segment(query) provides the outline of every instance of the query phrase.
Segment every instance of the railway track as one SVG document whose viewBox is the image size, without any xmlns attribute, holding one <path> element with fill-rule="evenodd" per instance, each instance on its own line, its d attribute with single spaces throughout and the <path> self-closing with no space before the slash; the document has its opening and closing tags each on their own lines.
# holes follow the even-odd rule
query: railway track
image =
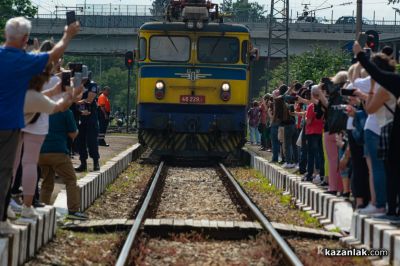
<svg viewBox="0 0 400 266">
<path fill-rule="evenodd" d="M 163 160 L 157 167 L 148 189 L 121 251 L 116 264 L 117 266 L 128 265 L 131 261 L 132 251 L 140 237 L 140 230 L 145 226 L 147 232 L 153 236 L 161 234 L 165 236 L 169 232 L 192 230 L 200 232 L 211 232 L 218 238 L 239 239 L 247 235 L 253 235 L 261 231 L 269 236 L 273 243 L 275 250 L 279 250 L 280 262 L 286 265 L 302 265 L 300 260 L 282 237 L 243 190 L 225 166 L 220 163 L 211 170 L 206 168 L 186 168 L 186 175 L 179 177 L 180 172 L 182 176 L 182 168 L 169 168 Z M 218 193 L 217 201 L 223 201 L 223 208 L 217 205 L 214 209 L 202 212 L 200 208 L 193 207 L 196 211 L 191 212 L 185 205 L 186 197 L 173 190 L 189 191 L 178 179 L 190 179 L 185 181 L 188 186 L 211 187 L 213 191 L 209 196 L 212 201 Z M 180 204 L 171 199 L 170 193 L 183 200 Z M 180 212 L 172 210 L 174 205 L 179 205 Z M 190 174 L 198 173 L 196 178 L 191 178 Z M 229 196 L 232 202 L 225 201 Z M 203 199 L 199 198 L 200 207 Z M 211 206 L 203 205 L 204 209 Z M 222 184 L 217 183 L 218 178 Z M 220 187 L 224 185 L 225 189 Z"/>
</svg>

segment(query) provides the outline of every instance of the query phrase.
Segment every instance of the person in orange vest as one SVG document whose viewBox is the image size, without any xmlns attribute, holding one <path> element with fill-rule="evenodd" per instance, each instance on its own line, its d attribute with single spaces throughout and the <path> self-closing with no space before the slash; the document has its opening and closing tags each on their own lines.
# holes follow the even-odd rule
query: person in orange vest
<svg viewBox="0 0 400 266">
<path fill-rule="evenodd" d="M 99 146 L 104 146 L 108 147 L 110 145 L 106 143 L 105 138 L 106 131 L 109 123 L 109 118 L 111 110 L 110 100 L 109 102 L 110 87 L 106 86 L 105 86 L 102 93 L 101 94 L 98 99 L 98 106 L 99 112 L 98 110 L 99 122 L 99 129 L 98 142 Z"/>
</svg>

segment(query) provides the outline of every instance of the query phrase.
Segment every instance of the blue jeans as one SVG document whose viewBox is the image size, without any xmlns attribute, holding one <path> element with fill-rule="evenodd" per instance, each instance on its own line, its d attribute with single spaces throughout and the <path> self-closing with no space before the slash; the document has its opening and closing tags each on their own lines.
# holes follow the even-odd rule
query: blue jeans
<svg viewBox="0 0 400 266">
<path fill-rule="evenodd" d="M 306 136 L 307 142 L 307 151 L 308 155 L 307 162 L 307 178 L 311 180 L 314 170 L 314 164 L 316 169 L 319 169 L 319 173 L 321 177 L 324 176 L 324 156 L 322 144 L 322 135 L 318 134 L 312 134 Z"/>
<path fill-rule="evenodd" d="M 273 154 L 272 159 L 273 162 L 277 162 L 279 158 L 280 148 L 280 143 L 278 139 L 278 132 L 279 124 L 271 124 L 270 137 L 271 137 L 272 151 Z"/>
<path fill-rule="evenodd" d="M 379 142 L 380 136 L 376 134 L 372 131 L 368 129 L 364 131 L 364 143 L 365 141 L 364 148 L 365 156 L 369 157 L 371 160 L 373 177 L 373 181 L 375 189 L 376 197 L 376 208 L 382 208 L 386 207 L 386 177 L 384 165 L 384 161 L 378 159 L 377 154 L 377 149 Z"/>
<path fill-rule="evenodd" d="M 260 132 L 258 131 L 258 127 L 253 127 L 249 126 L 250 132 L 250 140 L 252 144 L 256 144 L 254 143 L 260 144 L 261 139 L 260 136 Z"/>
<path fill-rule="evenodd" d="M 294 124 L 290 124 L 292 125 L 285 125 L 284 128 L 284 132 L 285 152 L 285 158 L 287 163 L 292 164 L 294 161 L 295 157 L 294 153 L 298 151 L 296 150 L 294 150 L 293 144 L 293 140 L 295 133 L 296 129 Z"/>
</svg>

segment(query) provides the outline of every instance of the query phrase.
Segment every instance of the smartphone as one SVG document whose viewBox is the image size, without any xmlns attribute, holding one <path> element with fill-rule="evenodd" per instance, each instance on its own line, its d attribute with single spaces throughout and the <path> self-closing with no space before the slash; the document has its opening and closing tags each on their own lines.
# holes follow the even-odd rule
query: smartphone
<svg viewBox="0 0 400 266">
<path fill-rule="evenodd" d="M 69 62 L 68 67 L 71 72 L 71 76 L 74 77 L 76 72 L 80 72 L 81 74 L 82 70 L 82 63 L 70 63 Z"/>
<path fill-rule="evenodd" d="M 62 82 L 62 86 L 65 90 L 65 86 L 70 86 L 71 84 L 71 71 L 63 71 L 62 74 L 62 78 L 61 76 Z"/>
<path fill-rule="evenodd" d="M 67 11 L 66 14 L 67 25 L 69 25 L 75 22 L 76 22 L 76 16 L 75 11 Z"/>
<path fill-rule="evenodd" d="M 371 48 L 364 48 L 364 51 L 367 57 L 367 58 L 371 58 L 372 52 Z"/>
<path fill-rule="evenodd" d="M 341 89 L 341 95 L 346 96 L 354 96 L 355 89 Z"/>
<path fill-rule="evenodd" d="M 82 67 L 82 79 L 87 79 L 88 77 L 88 66 L 84 65 Z"/>
<path fill-rule="evenodd" d="M 29 38 L 27 42 L 27 45 L 33 45 L 34 44 L 34 40 L 30 38 Z"/>
<path fill-rule="evenodd" d="M 74 88 L 78 88 L 81 85 L 82 81 L 82 73 L 78 72 L 76 72 L 74 77 L 74 81 L 73 82 Z"/>
<path fill-rule="evenodd" d="M 357 40 L 361 47 L 364 48 L 366 44 L 368 36 L 367 35 L 365 32 L 361 32 L 363 33 L 360 33 Z"/>
</svg>

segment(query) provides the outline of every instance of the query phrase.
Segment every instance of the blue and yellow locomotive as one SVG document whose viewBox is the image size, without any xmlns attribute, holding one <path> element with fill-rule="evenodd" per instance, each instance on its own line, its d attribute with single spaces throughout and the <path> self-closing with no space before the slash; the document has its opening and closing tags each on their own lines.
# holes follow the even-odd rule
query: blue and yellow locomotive
<svg viewBox="0 0 400 266">
<path fill-rule="evenodd" d="M 140 143 L 153 149 L 157 154 L 195 157 L 204 156 L 224 157 L 237 151 L 244 145 L 246 133 L 246 106 L 248 102 L 249 82 L 249 61 L 250 37 L 248 28 L 243 25 L 222 23 L 218 17 L 218 6 L 207 2 L 196 2 L 172 1 L 168 9 L 166 22 L 147 22 L 139 29 L 137 56 L 138 63 L 137 72 L 137 114 Z"/>
</svg>

